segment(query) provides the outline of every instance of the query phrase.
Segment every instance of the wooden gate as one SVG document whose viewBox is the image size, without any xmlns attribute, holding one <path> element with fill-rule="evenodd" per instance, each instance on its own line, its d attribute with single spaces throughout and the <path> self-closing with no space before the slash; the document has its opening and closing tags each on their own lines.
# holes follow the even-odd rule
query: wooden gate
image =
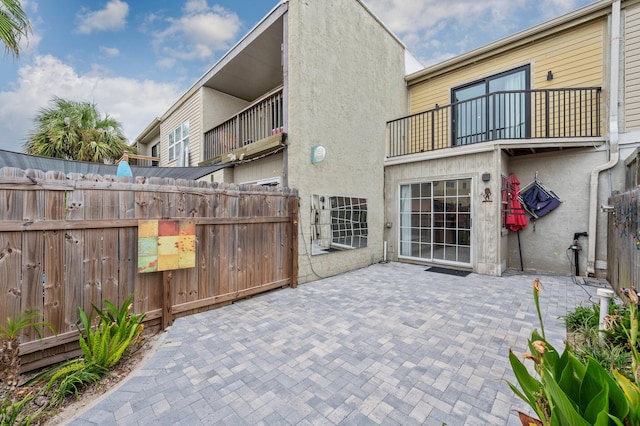
<svg viewBox="0 0 640 426">
<path fill-rule="evenodd" d="M 77 352 L 77 335 L 78 307 L 89 313 L 93 304 L 101 307 L 105 299 L 119 306 L 131 293 L 135 294 L 133 311 L 146 313 L 146 326 L 160 326 L 164 311 L 164 323 L 176 317 L 208 309 L 275 288 L 297 285 L 297 260 L 298 198 L 296 190 L 157 178 L 117 178 L 112 176 L 78 175 L 5 168 L 0 170 L 0 323 L 28 309 L 34 309 L 42 313 L 42 320 L 54 325 L 57 335 L 45 329 L 43 339 L 30 332 L 24 336 L 20 348 L 25 371 L 56 362 Z M 137 273 L 137 229 L 140 219 L 192 219 L 196 226 L 196 268 L 173 270 L 171 274 L 161 272 Z"/>
<path fill-rule="evenodd" d="M 609 213 L 608 228 L 608 244 L 607 251 L 608 279 L 614 289 L 619 292 L 620 288 L 634 287 L 639 290 L 640 270 L 640 229 L 639 204 L 640 188 L 636 187 L 635 189 L 610 197 L 608 203 L 614 209 Z"/>
</svg>

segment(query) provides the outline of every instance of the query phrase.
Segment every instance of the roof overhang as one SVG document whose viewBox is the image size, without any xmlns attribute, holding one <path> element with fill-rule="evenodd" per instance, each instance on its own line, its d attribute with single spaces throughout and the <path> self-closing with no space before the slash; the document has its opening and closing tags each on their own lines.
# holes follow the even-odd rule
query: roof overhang
<svg viewBox="0 0 640 426">
<path fill-rule="evenodd" d="M 188 90 L 173 105 L 163 116 L 162 121 L 170 115 L 195 93 L 203 87 L 207 87 L 250 102 L 283 83 L 282 47 L 284 42 L 284 21 L 288 6 L 288 2 L 280 2 Z"/>
<path fill-rule="evenodd" d="M 422 152 L 400 156 L 386 158 L 384 161 L 384 166 L 392 166 L 410 163 L 456 157 L 461 156 L 502 150 L 510 156 L 515 156 L 537 154 L 544 152 L 583 148 L 592 148 L 597 149 L 606 144 L 606 139 L 603 137 L 586 137 L 584 138 L 566 138 L 544 139 L 509 139 L 486 142 Z"/>
<path fill-rule="evenodd" d="M 134 141 L 135 144 L 139 143 L 146 144 L 153 142 L 160 137 L 160 128 L 161 120 L 158 118 L 154 118 L 152 121 Z"/>
</svg>

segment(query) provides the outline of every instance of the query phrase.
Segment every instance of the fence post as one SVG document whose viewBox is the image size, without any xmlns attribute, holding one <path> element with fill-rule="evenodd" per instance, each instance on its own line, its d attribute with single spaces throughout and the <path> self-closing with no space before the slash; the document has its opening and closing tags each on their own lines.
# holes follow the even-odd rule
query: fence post
<svg viewBox="0 0 640 426">
<path fill-rule="evenodd" d="M 291 264 L 291 287 L 296 288 L 298 284 L 298 226 L 299 222 L 298 213 L 298 196 L 293 196 L 289 198 L 291 221 L 291 253 L 292 257 Z"/>
<path fill-rule="evenodd" d="M 173 302 L 172 297 L 171 282 L 173 278 L 173 271 L 169 270 L 163 272 L 163 288 L 162 317 L 162 330 L 167 330 L 165 329 L 172 325 L 172 312 Z"/>
</svg>

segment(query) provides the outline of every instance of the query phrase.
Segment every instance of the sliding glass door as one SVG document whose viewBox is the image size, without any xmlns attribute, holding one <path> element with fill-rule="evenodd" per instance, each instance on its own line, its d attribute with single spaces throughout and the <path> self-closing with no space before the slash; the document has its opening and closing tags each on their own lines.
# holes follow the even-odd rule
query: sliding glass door
<svg viewBox="0 0 640 426">
<path fill-rule="evenodd" d="M 452 90 L 453 114 L 453 145 L 457 146 L 471 144 L 491 140 L 528 137 L 529 131 L 528 119 L 529 115 L 528 107 L 529 73 L 529 65 L 520 68 L 486 78 Z"/>
<path fill-rule="evenodd" d="M 446 263 L 471 264 L 471 179 L 458 179 L 456 180 L 443 180 L 406 184 L 400 186 L 400 257 L 411 258 Z"/>
</svg>

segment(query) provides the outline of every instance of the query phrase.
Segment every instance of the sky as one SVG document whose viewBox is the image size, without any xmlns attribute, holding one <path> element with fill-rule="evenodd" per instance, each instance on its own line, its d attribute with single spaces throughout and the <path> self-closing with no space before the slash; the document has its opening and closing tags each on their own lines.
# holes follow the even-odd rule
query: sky
<svg viewBox="0 0 640 426">
<path fill-rule="evenodd" d="M 107 114 L 122 123 L 125 135 L 131 143 L 155 118 L 160 116 L 193 84 L 272 9 L 278 4 L 277 0 L 20 0 L 32 24 L 32 31 L 22 43 L 23 50 L 17 59 L 8 54 L 0 55 L 0 149 L 21 152 L 25 141 L 34 129 L 34 118 L 41 109 L 51 106 L 54 97 L 95 104 L 102 115 Z M 590 0 L 379 0 L 364 0 L 365 4 L 396 34 L 423 65 L 428 66 L 469 51 L 589 4 Z"/>
</svg>

